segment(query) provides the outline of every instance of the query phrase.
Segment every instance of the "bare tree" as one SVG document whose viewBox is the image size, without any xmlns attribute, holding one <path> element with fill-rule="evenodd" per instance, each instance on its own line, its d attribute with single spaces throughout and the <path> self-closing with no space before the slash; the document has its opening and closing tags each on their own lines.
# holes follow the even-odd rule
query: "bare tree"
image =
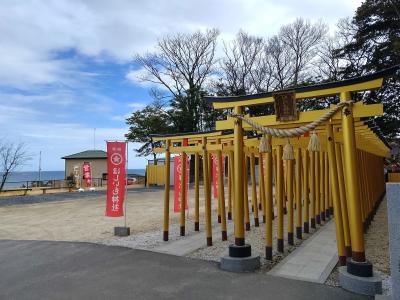
<svg viewBox="0 0 400 300">
<path fill-rule="evenodd" d="M 23 165 L 26 161 L 30 159 L 30 155 L 27 154 L 26 147 L 25 143 L 9 143 L 5 144 L 0 145 L 0 170 L 1 174 L 0 191 L 2 191 L 6 181 L 10 174 L 17 168 Z"/>
<path fill-rule="evenodd" d="M 273 75 L 274 69 L 274 65 L 269 54 L 267 50 L 267 43 L 264 39 L 263 47 L 262 51 L 257 55 L 251 75 L 252 83 L 254 87 L 256 93 L 265 92 L 273 89 L 276 84 L 276 80 Z"/>
<path fill-rule="evenodd" d="M 322 43 L 320 47 L 317 55 L 317 59 L 312 64 L 314 68 L 316 74 L 319 78 L 323 80 L 336 81 L 341 79 L 341 75 L 340 73 L 342 64 L 341 60 L 338 56 L 338 49 L 341 47 L 339 37 L 336 35 L 332 37 L 327 37 Z"/>
<path fill-rule="evenodd" d="M 297 85 L 301 79 L 302 72 L 304 72 L 318 51 L 318 47 L 325 37 L 328 30 L 326 25 L 321 22 L 319 22 L 312 24 L 308 21 L 303 20 L 302 18 L 298 18 L 292 23 L 281 27 L 279 35 L 282 43 L 288 47 L 292 53 L 293 65 L 293 72 L 292 85 Z"/>
<path fill-rule="evenodd" d="M 257 88 L 260 84 L 259 80 L 260 80 L 258 71 L 260 70 L 260 64 L 264 63 L 262 58 L 264 42 L 262 38 L 249 35 L 243 31 L 239 31 L 235 39 L 229 43 L 224 43 L 224 53 L 225 55 L 220 64 L 220 68 L 224 76 L 223 85 L 226 89 L 226 93 L 236 95 L 241 95 L 256 92 Z"/>
<path fill-rule="evenodd" d="M 197 88 L 201 88 L 208 76 L 214 71 L 215 57 L 215 51 L 217 40 L 219 33 L 218 29 L 211 29 L 203 33 L 199 31 L 191 34 L 184 34 L 180 33 L 160 39 L 157 44 L 155 52 L 142 55 L 136 55 L 136 62 L 140 64 L 147 72 L 138 78 L 143 81 L 155 83 L 164 86 L 172 95 L 176 97 L 184 95 L 187 91 Z"/>
<path fill-rule="evenodd" d="M 280 36 L 276 35 L 269 39 L 265 47 L 266 60 L 270 61 L 270 67 L 272 72 L 272 76 L 275 81 L 274 89 L 283 89 L 289 85 L 292 79 L 293 73 L 293 61 L 292 54 L 289 48 L 286 44 L 282 42 Z"/>
<path fill-rule="evenodd" d="M 140 64 L 145 70 L 145 74 L 139 77 L 140 80 L 159 84 L 170 92 L 166 94 L 170 99 L 171 110 L 169 112 L 174 123 L 177 131 L 183 132 L 203 130 L 207 125 L 207 107 L 203 100 L 204 87 L 203 87 L 215 70 L 215 53 L 219 31 L 214 28 L 203 33 L 199 31 L 191 34 L 184 34 L 180 33 L 162 38 L 158 41 L 155 52 L 136 56 L 136 62 Z"/>
</svg>

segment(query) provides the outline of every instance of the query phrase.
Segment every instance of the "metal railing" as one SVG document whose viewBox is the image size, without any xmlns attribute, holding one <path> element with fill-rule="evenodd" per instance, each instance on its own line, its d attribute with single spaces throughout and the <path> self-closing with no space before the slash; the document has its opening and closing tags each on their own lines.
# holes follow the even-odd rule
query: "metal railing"
<svg viewBox="0 0 400 300">
<path fill-rule="evenodd" d="M 6 184 L 3 188 L 2 192 L 9 191 L 21 190 L 44 189 L 54 189 L 71 188 L 76 187 L 76 181 L 71 179 L 63 180 L 56 179 L 52 180 L 48 180 L 18 181 L 6 182 Z M 128 174 L 127 182 L 128 186 L 135 184 L 144 184 L 144 176 L 140 176 L 135 174 Z M 92 178 L 92 182 L 91 186 L 96 187 L 100 187 L 107 186 L 107 179 L 101 178 Z M 80 183 L 80 187 L 86 187 L 85 180 L 81 178 Z"/>
</svg>

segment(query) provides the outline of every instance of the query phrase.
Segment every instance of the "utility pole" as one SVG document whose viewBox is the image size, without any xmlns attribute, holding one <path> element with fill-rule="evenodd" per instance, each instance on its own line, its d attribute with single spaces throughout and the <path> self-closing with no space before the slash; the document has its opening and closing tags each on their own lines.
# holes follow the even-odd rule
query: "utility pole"
<svg viewBox="0 0 400 300">
<path fill-rule="evenodd" d="M 96 128 L 94 128 L 93 135 L 93 150 L 97 150 L 95 149 L 96 147 L 96 142 L 95 138 L 96 132 Z"/>
</svg>

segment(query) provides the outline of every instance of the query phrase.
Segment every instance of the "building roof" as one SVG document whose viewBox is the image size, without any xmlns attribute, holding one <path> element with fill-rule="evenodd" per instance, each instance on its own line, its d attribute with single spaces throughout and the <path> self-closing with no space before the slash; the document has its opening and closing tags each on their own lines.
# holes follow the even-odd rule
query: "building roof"
<svg viewBox="0 0 400 300">
<path fill-rule="evenodd" d="M 81 152 L 77 153 L 62 157 L 62 159 L 106 159 L 107 157 L 107 152 L 106 152 L 102 150 L 88 150 Z"/>
</svg>

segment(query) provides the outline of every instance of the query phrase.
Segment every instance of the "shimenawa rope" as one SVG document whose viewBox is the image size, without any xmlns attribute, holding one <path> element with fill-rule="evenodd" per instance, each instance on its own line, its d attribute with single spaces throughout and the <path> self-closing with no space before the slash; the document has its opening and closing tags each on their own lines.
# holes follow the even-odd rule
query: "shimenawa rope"
<svg viewBox="0 0 400 300">
<path fill-rule="evenodd" d="M 308 148 L 309 151 L 319 151 L 320 147 L 317 135 L 314 129 L 328 120 L 337 112 L 342 108 L 349 105 L 353 103 L 353 101 L 347 101 L 339 103 L 325 114 L 318 119 L 306 125 L 301 126 L 297 128 L 284 129 L 280 129 L 262 126 L 254 121 L 243 116 L 239 114 L 230 114 L 231 117 L 239 119 L 247 123 L 254 128 L 263 133 L 260 143 L 260 152 L 270 152 L 271 150 L 270 144 L 266 135 L 270 135 L 274 137 L 284 138 L 285 137 L 287 138 L 300 136 L 307 132 L 313 131 Z M 288 150 L 288 155 L 285 155 L 286 159 L 293 159 L 291 155 Z M 288 149 L 291 145 L 287 147 Z"/>
</svg>

